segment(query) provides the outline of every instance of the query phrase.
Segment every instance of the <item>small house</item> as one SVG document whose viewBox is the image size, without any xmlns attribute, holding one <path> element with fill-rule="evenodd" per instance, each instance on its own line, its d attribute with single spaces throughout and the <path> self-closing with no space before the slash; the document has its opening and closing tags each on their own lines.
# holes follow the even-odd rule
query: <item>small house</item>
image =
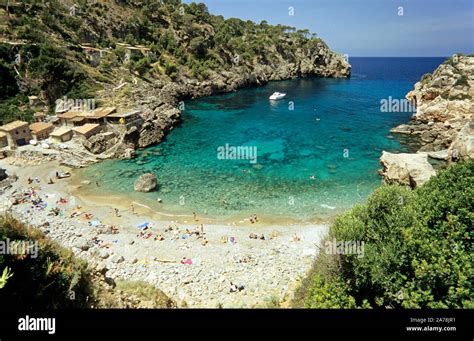
<svg viewBox="0 0 474 341">
<path fill-rule="evenodd" d="M 54 128 L 53 124 L 44 122 L 37 122 L 30 124 L 29 128 L 31 132 L 31 134 L 35 140 L 40 140 L 47 139 L 50 135 L 50 134 L 54 129 Z"/>
<path fill-rule="evenodd" d="M 69 111 L 57 115 L 57 116 L 59 119 L 61 124 L 67 126 L 74 126 L 75 124 L 75 122 L 77 126 L 77 122 L 73 121 L 76 117 L 80 117 L 80 113 L 76 111 Z"/>
<path fill-rule="evenodd" d="M 139 110 L 128 111 L 130 112 L 121 113 L 117 113 L 109 114 L 106 119 L 108 123 L 113 124 L 128 124 L 137 120 L 141 120 L 141 115 L 140 117 L 141 111 Z"/>
<path fill-rule="evenodd" d="M 91 123 L 102 124 L 106 123 L 106 117 L 117 110 L 116 109 L 115 107 L 101 107 L 103 108 L 98 108 L 90 112 L 85 112 L 80 115 L 84 117 L 87 123 Z"/>
<path fill-rule="evenodd" d="M 106 117 L 110 114 L 116 111 L 116 107 L 102 107 L 104 108 L 99 108 L 89 111 L 70 111 L 57 115 L 62 125 L 71 126 L 81 126 L 87 123 L 98 124 L 102 124 L 106 123 Z"/>
<path fill-rule="evenodd" d="M 57 143 L 61 143 L 66 142 L 72 139 L 73 135 L 73 131 L 69 128 L 65 127 L 60 127 L 62 128 L 57 129 L 51 133 L 50 134 L 51 139 L 55 142 Z"/>
<path fill-rule="evenodd" d="M 83 137 L 87 139 L 96 134 L 101 130 L 101 126 L 99 124 L 87 123 L 82 126 L 73 128 L 74 131 L 77 136 Z"/>
<path fill-rule="evenodd" d="M 31 138 L 31 135 L 28 123 L 21 121 L 13 121 L 0 127 L 0 131 L 6 134 L 8 142 L 8 145 L 13 146 L 21 146 L 27 144 Z"/>
<path fill-rule="evenodd" d="M 44 122 L 46 119 L 46 114 L 43 112 L 35 112 L 34 115 L 34 121 L 37 122 Z"/>
</svg>

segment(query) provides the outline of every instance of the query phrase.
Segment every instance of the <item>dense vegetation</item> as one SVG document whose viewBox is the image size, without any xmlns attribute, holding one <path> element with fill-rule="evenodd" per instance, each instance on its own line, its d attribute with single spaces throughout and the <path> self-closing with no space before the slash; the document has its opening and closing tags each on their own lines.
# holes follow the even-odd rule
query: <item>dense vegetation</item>
<svg viewBox="0 0 474 341">
<path fill-rule="evenodd" d="M 121 79 L 128 79 L 132 76 L 143 80 L 158 79 L 175 80 L 192 79 L 203 80 L 208 78 L 212 72 L 220 72 L 238 66 L 244 69 L 251 68 L 256 64 L 267 64 L 283 59 L 292 62 L 301 49 L 315 51 L 325 44 L 306 30 L 297 30 L 292 27 L 280 25 L 273 26 L 264 21 L 258 24 L 233 18 L 225 20 L 222 16 L 211 15 L 204 4 L 185 4 L 177 0 L 142 0 L 86 1 L 51 0 L 44 3 L 36 1 L 10 1 L 10 6 L 0 5 L 0 41 L 11 42 L 16 44 L 0 44 L 0 73 L 2 80 L 0 87 L 0 121 L 8 121 L 15 117 L 31 118 L 31 112 L 27 112 L 21 107 L 27 103 L 27 95 L 41 95 L 51 107 L 56 99 L 65 95 L 78 98 L 89 98 L 106 83 L 115 83 Z M 103 50 L 103 56 L 93 64 L 82 47 L 84 44 Z M 149 48 L 132 53 L 124 47 L 122 43 Z M 16 58 L 17 54 L 21 56 L 20 62 Z"/>
<path fill-rule="evenodd" d="M 298 304 L 313 308 L 353 308 L 357 307 L 412 308 L 473 308 L 473 261 L 472 244 L 474 220 L 474 160 L 451 166 L 421 187 L 413 191 L 397 186 L 385 186 L 378 189 L 372 194 L 365 205 L 360 205 L 338 217 L 331 229 L 329 240 L 346 241 L 364 241 L 363 256 L 343 254 L 334 255 L 322 248 L 313 270 L 301 289 Z"/>
<path fill-rule="evenodd" d="M 10 217 L 1 217 L 0 222 L 0 241 L 18 245 L 22 241 L 32 246 L 36 242 L 38 253 L 32 247 L 30 254 L 16 254 L 1 252 L 0 258 L 0 300 L 4 309 L 59 308 L 123 307 L 122 292 L 134 296 L 143 301 L 147 301 L 149 307 L 173 307 L 174 303 L 160 291 L 149 285 L 138 282 L 119 282 L 116 290 L 107 290 L 93 275 L 86 262 L 76 258 L 71 251 L 63 248 L 42 234 L 39 230 L 30 228 Z"/>
</svg>

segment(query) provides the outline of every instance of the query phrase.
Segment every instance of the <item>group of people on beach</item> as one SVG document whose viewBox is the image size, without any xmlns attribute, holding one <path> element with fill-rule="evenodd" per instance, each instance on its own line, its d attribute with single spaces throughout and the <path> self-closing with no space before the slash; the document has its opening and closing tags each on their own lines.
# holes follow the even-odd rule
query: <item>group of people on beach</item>
<svg viewBox="0 0 474 341">
<path fill-rule="evenodd" d="M 255 214 L 250 217 L 250 221 L 253 225 L 253 223 L 257 223 L 258 222 L 258 218 L 256 214 Z"/>
<path fill-rule="evenodd" d="M 70 177 L 70 173 L 69 172 L 61 173 L 58 171 L 56 171 L 55 174 L 56 179 L 61 179 L 65 178 Z M 40 179 L 37 177 L 34 178 L 28 177 L 27 181 L 30 185 L 34 183 L 40 183 Z M 50 176 L 47 183 L 50 184 L 50 185 L 55 183 L 51 177 Z"/>
</svg>

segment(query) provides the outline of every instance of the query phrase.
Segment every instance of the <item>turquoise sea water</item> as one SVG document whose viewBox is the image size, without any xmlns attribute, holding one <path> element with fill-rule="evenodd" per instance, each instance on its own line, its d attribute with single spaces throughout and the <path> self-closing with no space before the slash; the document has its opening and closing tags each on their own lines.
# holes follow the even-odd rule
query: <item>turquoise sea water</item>
<svg viewBox="0 0 474 341">
<path fill-rule="evenodd" d="M 403 98 L 424 73 L 431 72 L 442 62 L 443 58 L 352 58 L 353 74 L 352 79 L 326 79 L 310 78 L 286 81 L 272 82 L 265 86 L 186 102 L 182 124 L 170 133 L 165 141 L 159 145 L 139 151 L 136 160 L 107 161 L 81 171 L 80 176 L 101 183 L 101 193 L 126 194 L 128 200 L 137 199 L 160 211 L 188 214 L 192 212 L 213 217 L 229 218 L 257 213 L 274 217 L 287 217 L 302 221 L 324 218 L 364 200 L 380 184 L 379 169 L 379 158 L 382 150 L 403 152 L 410 149 L 409 145 L 390 134 L 390 128 L 407 121 L 412 113 L 385 113 L 380 111 L 380 100 L 389 98 Z M 219 159 L 217 149 L 224 145 L 256 147 L 257 153 L 256 164 L 246 160 Z M 155 172 L 160 185 L 157 191 L 150 193 L 133 193 L 133 184 L 136 178 L 144 172 Z M 287 93 L 285 100 L 272 102 L 267 99 L 275 91 Z"/>
</svg>

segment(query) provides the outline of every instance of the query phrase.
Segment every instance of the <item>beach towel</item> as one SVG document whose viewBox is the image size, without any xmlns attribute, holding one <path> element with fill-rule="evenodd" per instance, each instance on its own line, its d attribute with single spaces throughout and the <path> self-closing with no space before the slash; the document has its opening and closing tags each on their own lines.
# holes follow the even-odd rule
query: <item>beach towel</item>
<svg viewBox="0 0 474 341">
<path fill-rule="evenodd" d="M 101 224 L 100 221 L 96 220 L 88 222 L 89 226 L 96 227 L 100 225 Z"/>
<path fill-rule="evenodd" d="M 143 223 L 138 225 L 137 228 L 143 230 L 145 230 L 150 227 L 150 223 L 149 222 L 145 222 Z"/>
<path fill-rule="evenodd" d="M 186 259 L 183 259 L 181 262 L 182 264 L 187 265 L 192 265 L 193 263 L 192 259 L 188 259 L 190 258 Z"/>
</svg>

